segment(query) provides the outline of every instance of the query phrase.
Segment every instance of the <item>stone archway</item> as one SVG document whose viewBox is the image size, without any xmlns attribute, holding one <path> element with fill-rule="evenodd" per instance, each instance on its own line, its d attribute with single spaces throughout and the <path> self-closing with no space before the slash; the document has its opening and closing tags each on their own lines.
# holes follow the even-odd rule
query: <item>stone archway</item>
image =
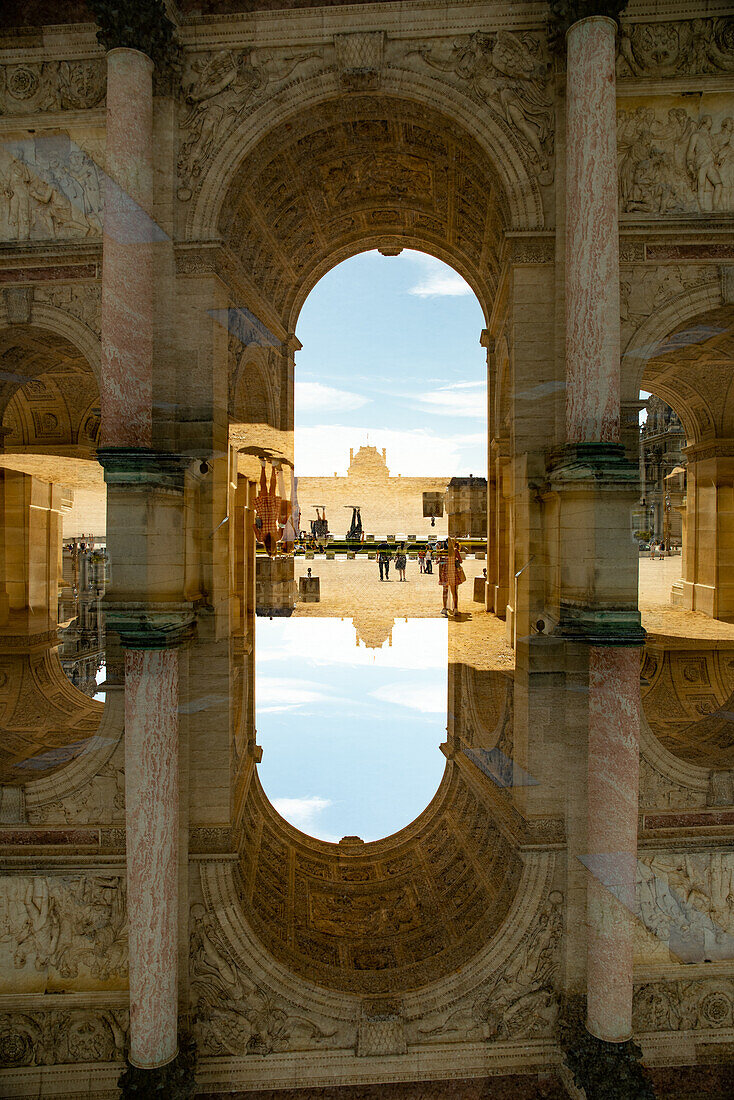
<svg viewBox="0 0 734 1100">
<path fill-rule="evenodd" d="M 734 549 L 734 316 L 734 306 L 720 305 L 676 324 L 648 357 L 641 383 L 643 388 L 662 398 L 678 412 L 686 432 L 687 481 L 681 585 L 675 589 L 675 598 L 682 606 L 728 621 L 734 621 L 734 583 L 729 577 L 731 556 Z"/>
</svg>

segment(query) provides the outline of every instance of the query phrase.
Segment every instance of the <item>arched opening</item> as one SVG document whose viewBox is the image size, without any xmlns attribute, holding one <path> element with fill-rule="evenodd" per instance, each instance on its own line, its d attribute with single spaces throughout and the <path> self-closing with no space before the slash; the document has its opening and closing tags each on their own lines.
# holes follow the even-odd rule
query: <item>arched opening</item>
<svg viewBox="0 0 734 1100">
<path fill-rule="evenodd" d="M 478 337 L 485 321 L 469 285 L 451 268 L 422 252 L 394 250 L 388 256 L 371 250 L 335 265 L 314 289 L 301 310 L 295 384 L 294 449 L 300 533 L 294 561 L 294 584 L 318 574 L 319 604 L 294 600 L 289 617 L 258 618 L 256 626 L 256 723 L 264 756 L 258 770 L 265 791 L 285 818 L 308 833 L 336 842 L 345 835 L 373 841 L 406 827 L 431 800 L 446 766 L 439 749 L 447 722 L 448 677 L 447 626 L 437 565 L 425 573 L 425 559 L 436 559 L 448 536 L 465 538 L 463 568 L 470 581 L 483 575 L 486 539 L 486 361 Z M 467 630 L 474 605 L 466 586 L 458 589 Z M 437 515 L 425 515 L 427 500 L 438 502 Z M 274 568 L 261 557 L 259 569 Z"/>
<path fill-rule="evenodd" d="M 39 326 L 20 324 L 7 327 L 0 339 L 0 352 L 5 367 L 0 397 L 4 443 L 0 464 L 0 502 L 3 514 L 0 639 L 3 693 L 8 695 L 2 723 L 5 733 L 1 783 L 17 787 L 58 771 L 80 754 L 97 730 L 103 710 L 96 684 L 104 675 L 104 635 L 100 602 L 104 587 L 104 561 L 91 565 L 93 547 L 85 545 L 81 558 L 72 530 L 85 520 L 102 526 L 95 534 L 104 541 L 104 483 L 95 456 L 99 424 L 99 398 L 96 378 L 85 356 L 68 338 Z"/>
<path fill-rule="evenodd" d="M 685 496 L 678 505 L 681 515 L 681 579 L 673 591 L 675 604 L 726 621 L 734 621 L 734 584 L 728 575 L 728 565 L 734 544 L 734 503 L 732 499 L 734 462 L 734 312 L 730 306 L 721 306 L 675 326 L 647 358 L 641 386 L 674 409 L 685 437 L 680 459 L 661 479 L 662 512 L 657 521 L 659 539 L 670 543 L 672 498 L 684 488 L 679 466 L 685 467 Z M 662 454 L 663 442 L 675 433 L 675 425 L 664 421 L 670 417 L 661 406 L 654 409 L 660 432 L 645 433 Z"/>
</svg>

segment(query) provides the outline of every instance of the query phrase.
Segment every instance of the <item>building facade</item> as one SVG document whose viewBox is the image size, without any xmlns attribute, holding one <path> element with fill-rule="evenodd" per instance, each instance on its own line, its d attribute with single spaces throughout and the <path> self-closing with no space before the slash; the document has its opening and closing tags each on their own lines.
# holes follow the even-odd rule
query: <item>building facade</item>
<svg viewBox="0 0 734 1100">
<path fill-rule="evenodd" d="M 725 0 L 597 0 L 335 3 L 217 2 L 45 4 L 6 10 L 0 38 L 0 403 L 3 414 L 0 563 L 0 847 L 0 1093 L 15 1097 L 146 1095 L 301 1095 L 306 1083 L 345 1098 L 496 1095 L 599 1098 L 610 1075 L 624 1099 L 724 1093 L 734 1039 L 731 695 L 734 605 L 734 22 Z M 484 311 L 488 386 L 487 585 L 482 627 L 508 620 L 515 663 L 498 671 L 459 619 L 450 623 L 445 777 L 434 799 L 407 829 L 372 844 L 320 842 L 287 824 L 262 793 L 255 714 L 256 594 L 254 512 L 262 456 L 292 456 L 298 315 L 310 290 L 335 263 L 364 250 L 420 249 L 449 263 L 469 282 Z M 687 483 L 680 617 L 645 637 L 638 594 L 639 390 L 675 407 L 686 435 Z M 57 653 L 61 489 L 87 486 L 102 473 L 107 489 L 106 691 L 104 705 L 72 687 Z"/>
</svg>

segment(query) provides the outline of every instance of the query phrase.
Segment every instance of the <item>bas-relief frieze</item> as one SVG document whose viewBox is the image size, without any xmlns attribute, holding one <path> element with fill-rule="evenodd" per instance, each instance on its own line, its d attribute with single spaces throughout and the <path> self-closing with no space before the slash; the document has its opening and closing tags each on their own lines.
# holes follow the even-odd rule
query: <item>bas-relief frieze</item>
<svg viewBox="0 0 734 1100">
<path fill-rule="evenodd" d="M 76 824 L 112 824 L 124 821 L 124 770 L 121 760 L 107 762 L 92 779 L 64 797 L 27 805 L 27 821 L 31 825 Z"/>
<path fill-rule="evenodd" d="M 259 977 L 232 957 L 216 916 L 199 903 L 191 909 L 190 960 L 191 1005 L 195 1034 L 200 1054 L 214 1056 L 257 1054 L 263 1055 L 288 1050 L 307 1050 L 327 1046 L 337 1048 L 354 1045 L 354 1024 L 335 1025 L 334 1021 L 316 1020 L 297 1013 Z"/>
<path fill-rule="evenodd" d="M 97 283 L 92 285 L 37 286 L 33 287 L 33 302 L 45 306 L 49 306 L 68 314 L 81 322 L 97 336 L 101 335 L 101 285 Z"/>
<path fill-rule="evenodd" d="M 0 1014 L 0 1065 L 7 1069 L 19 1067 L 78 1063 L 123 1062 L 129 1027 L 129 1013 L 127 1009 L 115 1008 L 63 1008 L 8 1012 Z"/>
<path fill-rule="evenodd" d="M 448 48 L 421 46 L 407 50 L 408 54 L 416 54 L 429 67 L 460 85 L 473 100 L 486 106 L 500 117 L 520 144 L 532 169 L 537 175 L 545 177 L 541 182 L 550 183 L 553 175 L 554 105 L 549 86 L 549 59 L 542 36 L 531 32 L 517 33 L 502 30 L 489 33 L 479 32 L 457 39 Z"/>
<path fill-rule="evenodd" d="M 618 99 L 617 118 L 620 211 L 624 215 L 667 215 L 671 216 L 734 213 L 734 93 L 697 96 L 695 109 L 689 97 L 680 96 Z"/>
<path fill-rule="evenodd" d="M 682 786 L 672 781 L 641 756 L 640 761 L 640 781 L 639 800 L 641 809 L 671 809 L 702 808 L 707 805 L 706 792 Z"/>
<path fill-rule="evenodd" d="M 675 981 L 657 981 L 636 985 L 633 1006 L 633 1028 L 636 1033 L 647 1033 L 677 1031 L 703 1031 L 721 1029 L 731 1029 L 734 1024 L 734 980 L 726 977 L 714 977 L 703 979 L 683 979 Z"/>
<path fill-rule="evenodd" d="M 734 19 L 725 17 L 692 19 L 670 22 L 632 23 L 622 19 L 617 40 L 617 77 L 673 78 L 679 76 L 734 73 Z"/>
<path fill-rule="evenodd" d="M 734 957 L 734 853 L 727 850 L 716 849 L 687 853 L 667 851 L 644 852 L 638 856 L 635 952 L 636 962 L 650 964 L 719 962 L 730 965 Z"/>
<path fill-rule="evenodd" d="M 720 278 L 718 268 L 713 265 L 671 265 L 658 266 L 638 265 L 625 266 L 621 269 L 620 286 L 621 348 L 625 350 L 634 333 L 647 318 L 658 312 L 666 305 L 687 292 Z"/>
<path fill-rule="evenodd" d="M 124 878 L 117 875 L 94 874 L 61 876 L 3 876 L 0 883 L 0 993 L 40 993 L 74 989 L 125 988 L 127 979 L 128 944 Z"/>
<path fill-rule="evenodd" d="M 185 202 L 191 198 L 205 169 L 221 146 L 225 138 L 237 125 L 247 111 L 251 111 L 267 97 L 273 96 L 297 67 L 312 59 L 321 60 L 322 50 L 276 55 L 247 49 L 217 51 L 189 56 L 184 70 L 182 115 L 180 123 L 182 138 L 179 146 L 178 165 L 179 181 L 178 198 Z"/>
<path fill-rule="evenodd" d="M 0 240 L 20 242 L 39 240 L 78 238 L 101 235 L 103 211 L 103 175 L 99 165 L 104 162 L 104 136 L 58 130 L 55 134 L 33 135 L 26 133 L 5 137 L 0 145 Z"/>
<path fill-rule="evenodd" d="M 563 929 L 563 895 L 555 889 L 550 894 L 526 936 L 502 969 L 468 995 L 452 1005 L 450 1010 L 411 1022 L 407 1029 L 409 1042 L 419 1044 L 425 1043 L 538 1038 L 553 1035 L 558 1015 L 557 985 Z"/>
<path fill-rule="evenodd" d="M 47 61 L 39 63 L 22 62 L 0 65 L 0 116 L 20 116 L 42 112 L 91 109 L 103 104 L 106 90 L 106 63 L 103 57 L 89 60 L 69 61 Z"/>
</svg>

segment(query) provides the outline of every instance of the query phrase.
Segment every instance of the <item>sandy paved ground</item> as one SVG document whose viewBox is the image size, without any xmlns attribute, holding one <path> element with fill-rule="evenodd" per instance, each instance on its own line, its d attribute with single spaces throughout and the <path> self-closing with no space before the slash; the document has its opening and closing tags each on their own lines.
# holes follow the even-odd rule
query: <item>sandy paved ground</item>
<svg viewBox="0 0 734 1100">
<path fill-rule="evenodd" d="M 316 558 L 312 560 L 296 558 L 296 581 L 310 566 L 321 582 L 321 603 L 315 604 L 297 603 L 296 615 L 341 617 L 358 620 L 365 635 L 373 628 L 378 635 L 380 626 L 391 619 L 440 616 L 442 600 L 437 571 L 430 575 L 420 575 L 418 561 L 408 561 L 405 583 L 399 581 L 392 564 L 389 581 L 380 582 L 377 562 L 358 558 L 353 560 Z M 662 560 L 640 559 L 640 605 L 643 625 L 649 633 L 701 640 L 734 640 L 734 625 L 715 621 L 698 612 L 690 612 L 671 607 L 670 588 L 680 575 L 680 556 Z M 449 641 L 451 659 L 464 661 L 478 668 L 511 668 L 515 664 L 512 649 L 507 645 L 505 623 L 485 611 L 482 604 L 473 602 L 473 579 L 482 574 L 486 561 L 467 558 L 464 563 L 467 580 L 460 588 L 460 617 L 450 622 Z"/>
<path fill-rule="evenodd" d="M 649 633 L 703 640 L 734 640 L 734 624 L 720 622 L 712 619 L 700 612 L 692 612 L 672 607 L 670 600 L 671 587 L 674 581 L 680 579 L 681 557 L 661 559 L 640 558 L 640 593 L 639 604 L 642 615 L 642 625 Z"/>
<path fill-rule="evenodd" d="M 321 600 L 319 604 L 297 603 L 295 615 L 335 616 L 353 619 L 362 637 L 373 631 L 379 637 L 386 620 L 411 617 L 440 617 L 442 604 L 442 593 L 436 568 L 432 575 L 420 574 L 417 561 L 407 561 L 406 582 L 400 582 L 392 564 L 389 581 L 380 582 L 377 560 L 327 560 L 318 557 L 313 560 L 296 559 L 296 579 L 305 574 L 309 565 L 320 580 Z M 459 589 L 459 618 L 449 621 L 449 655 L 451 660 L 462 661 L 480 669 L 511 669 L 514 665 L 514 653 L 507 644 L 505 623 L 485 611 L 483 605 L 472 601 L 474 576 L 481 576 L 486 561 L 470 558 L 463 561 L 467 580 Z"/>
</svg>

